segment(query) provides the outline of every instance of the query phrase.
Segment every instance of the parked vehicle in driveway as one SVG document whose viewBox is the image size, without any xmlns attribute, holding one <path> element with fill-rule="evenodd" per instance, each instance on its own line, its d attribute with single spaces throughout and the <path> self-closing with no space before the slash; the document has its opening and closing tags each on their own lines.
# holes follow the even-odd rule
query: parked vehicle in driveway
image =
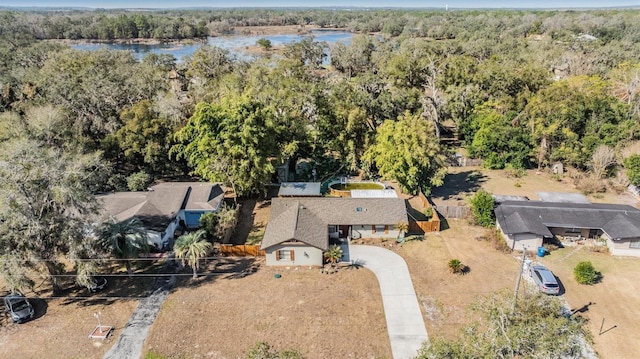
<svg viewBox="0 0 640 359">
<path fill-rule="evenodd" d="M 22 323 L 28 320 L 33 318 L 34 314 L 34 309 L 30 302 L 22 294 L 16 293 L 12 293 L 4 297 L 4 302 L 5 308 L 11 317 L 12 321 L 16 323 Z"/>
<path fill-rule="evenodd" d="M 550 270 L 543 266 L 539 265 L 535 265 L 529 268 L 530 275 L 539 288 L 543 293 L 555 295 L 559 294 L 560 288 L 555 276 Z"/>
</svg>

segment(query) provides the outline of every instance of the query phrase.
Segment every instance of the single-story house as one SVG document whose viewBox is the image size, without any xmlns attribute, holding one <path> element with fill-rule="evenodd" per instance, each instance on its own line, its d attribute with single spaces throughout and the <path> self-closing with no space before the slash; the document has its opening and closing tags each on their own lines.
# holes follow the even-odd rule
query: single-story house
<svg viewBox="0 0 640 359">
<path fill-rule="evenodd" d="M 525 246 L 532 251 L 543 244 L 545 239 L 550 239 L 557 235 L 574 238 L 601 238 L 605 241 L 612 255 L 640 256 L 640 210 L 628 205 L 585 203 L 574 203 L 531 201 L 506 201 L 499 204 L 494 210 L 498 228 L 511 248 L 521 250 Z"/>
<path fill-rule="evenodd" d="M 224 190 L 220 184 L 214 183 L 188 182 L 168 182 L 155 185 L 143 192 L 115 192 L 96 196 L 103 205 L 102 218 L 106 220 L 111 217 L 119 221 L 123 221 L 133 217 L 139 218 L 147 230 L 150 244 L 160 249 L 168 246 L 173 239 L 176 230 L 180 225 L 189 228 L 198 228 L 200 216 L 207 212 L 217 212 L 223 204 L 224 198 Z"/>
<path fill-rule="evenodd" d="M 333 244 L 341 246 L 344 252 L 343 260 L 348 260 L 349 239 L 362 238 L 397 238 L 399 234 L 396 223 L 408 223 L 405 200 L 397 198 L 272 198 L 270 219 L 266 227 L 261 247 L 266 253 L 266 264 L 286 266 L 295 265 L 323 265 L 323 254 Z"/>
</svg>

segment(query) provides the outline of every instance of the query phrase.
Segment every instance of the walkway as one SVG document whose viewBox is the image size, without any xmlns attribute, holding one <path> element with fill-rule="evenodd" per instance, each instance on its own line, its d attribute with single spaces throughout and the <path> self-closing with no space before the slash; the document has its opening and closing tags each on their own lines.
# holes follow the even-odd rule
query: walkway
<svg viewBox="0 0 640 359">
<path fill-rule="evenodd" d="M 393 359 L 407 359 L 417 357 L 417 352 L 428 338 L 423 318 L 414 289 L 406 262 L 396 253 L 380 247 L 361 245 L 350 245 L 350 257 L 352 261 L 360 264 L 374 273 L 379 281 L 389 336 L 391 344 Z"/>
<path fill-rule="evenodd" d="M 118 340 L 103 357 L 103 359 L 140 359 L 142 356 L 142 349 L 149 330 L 175 282 L 175 276 L 165 276 L 157 278 L 154 284 L 152 293 L 148 298 L 141 299 L 131 316 Z M 179 266 L 178 262 L 168 258 L 163 268 L 163 273 L 174 273 L 178 270 Z"/>
</svg>

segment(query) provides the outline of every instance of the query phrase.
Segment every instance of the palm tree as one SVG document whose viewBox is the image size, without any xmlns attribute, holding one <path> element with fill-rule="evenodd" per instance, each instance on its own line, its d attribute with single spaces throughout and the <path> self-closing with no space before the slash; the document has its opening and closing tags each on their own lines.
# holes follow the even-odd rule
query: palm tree
<svg viewBox="0 0 640 359">
<path fill-rule="evenodd" d="M 398 238 L 404 238 L 404 234 L 408 231 L 408 224 L 409 223 L 400 221 L 401 222 L 396 223 L 395 226 L 398 231 Z"/>
<path fill-rule="evenodd" d="M 341 259 L 343 255 L 343 251 L 340 247 L 336 245 L 332 245 L 327 251 L 325 251 L 323 255 L 326 260 L 333 266 Z"/>
<path fill-rule="evenodd" d="M 193 278 L 197 278 L 197 271 L 199 267 L 199 261 L 208 254 L 212 247 L 212 244 L 205 239 L 206 235 L 206 230 L 200 230 L 198 231 L 183 235 L 178 238 L 174 246 L 174 252 L 176 257 L 182 260 L 183 265 L 187 265 L 191 267 L 193 271 Z"/>
<path fill-rule="evenodd" d="M 462 264 L 461 260 L 456 259 L 452 259 L 448 262 L 448 266 L 452 273 L 457 274 L 459 274 L 464 273 L 466 266 Z"/>
<path fill-rule="evenodd" d="M 148 234 L 141 221 L 134 217 L 118 223 L 114 218 L 110 218 L 108 222 L 104 223 L 99 237 L 99 241 L 105 249 L 111 252 L 113 256 L 125 262 L 126 270 L 130 276 L 133 272 L 131 266 L 131 259 L 138 257 L 139 253 L 149 253 Z"/>
</svg>

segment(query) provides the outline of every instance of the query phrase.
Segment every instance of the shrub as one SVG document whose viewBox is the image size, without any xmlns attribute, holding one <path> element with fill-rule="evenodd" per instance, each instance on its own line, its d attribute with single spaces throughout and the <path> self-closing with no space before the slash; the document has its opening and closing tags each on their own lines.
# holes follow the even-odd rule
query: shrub
<svg viewBox="0 0 640 359">
<path fill-rule="evenodd" d="M 267 50 L 271 49 L 272 45 L 272 43 L 269 39 L 263 38 L 261 38 L 256 41 L 256 44 L 260 46 L 264 49 Z"/>
<path fill-rule="evenodd" d="M 630 183 L 634 185 L 640 185 L 640 154 L 633 154 L 623 160 L 627 176 Z"/>
<path fill-rule="evenodd" d="M 127 180 L 125 176 L 121 174 L 115 174 L 111 176 L 110 177 L 107 182 L 107 187 L 112 190 L 117 191 L 125 191 L 128 189 L 127 184 Z"/>
<path fill-rule="evenodd" d="M 140 171 L 131 175 L 127 178 L 127 186 L 130 191 L 143 191 L 147 189 L 151 183 L 152 179 L 150 175 L 144 171 Z"/>
<path fill-rule="evenodd" d="M 578 283 L 588 285 L 595 284 L 600 278 L 600 273 L 596 271 L 591 262 L 589 261 L 583 261 L 578 263 L 574 270 L 574 276 Z"/>
<path fill-rule="evenodd" d="M 587 194 L 602 193 L 606 191 L 606 182 L 600 179 L 593 177 L 586 177 L 576 181 L 576 186 L 582 193 Z"/>
<path fill-rule="evenodd" d="M 495 225 L 495 215 L 493 211 L 494 210 L 495 202 L 491 194 L 483 190 L 479 190 L 471 199 L 470 201 L 473 217 L 476 224 L 487 228 L 491 227 Z"/>
<path fill-rule="evenodd" d="M 259 342 L 247 353 L 246 358 L 249 359 L 302 359 L 304 358 L 301 353 L 296 350 L 285 350 L 281 352 L 276 351 L 268 344 L 264 342 Z"/>
<path fill-rule="evenodd" d="M 452 259 L 448 262 L 448 266 L 452 273 L 457 274 L 462 274 L 465 272 L 466 266 L 462 264 L 461 260 L 456 259 Z"/>
<path fill-rule="evenodd" d="M 508 245 L 504 238 L 498 230 L 488 230 L 486 234 L 481 237 L 493 244 L 493 248 L 500 252 L 505 253 L 510 253 L 512 250 Z"/>
<path fill-rule="evenodd" d="M 542 245 L 548 253 L 549 253 L 558 249 L 561 248 L 558 244 L 552 243 L 546 243 Z"/>
<path fill-rule="evenodd" d="M 521 178 L 525 176 L 526 175 L 526 171 L 522 168 L 514 168 L 510 166 L 507 166 L 510 168 L 506 168 L 505 172 L 508 178 Z"/>
<path fill-rule="evenodd" d="M 433 213 L 433 209 L 432 207 L 428 207 L 424 209 L 423 214 L 430 220 L 432 219 Z"/>
</svg>

